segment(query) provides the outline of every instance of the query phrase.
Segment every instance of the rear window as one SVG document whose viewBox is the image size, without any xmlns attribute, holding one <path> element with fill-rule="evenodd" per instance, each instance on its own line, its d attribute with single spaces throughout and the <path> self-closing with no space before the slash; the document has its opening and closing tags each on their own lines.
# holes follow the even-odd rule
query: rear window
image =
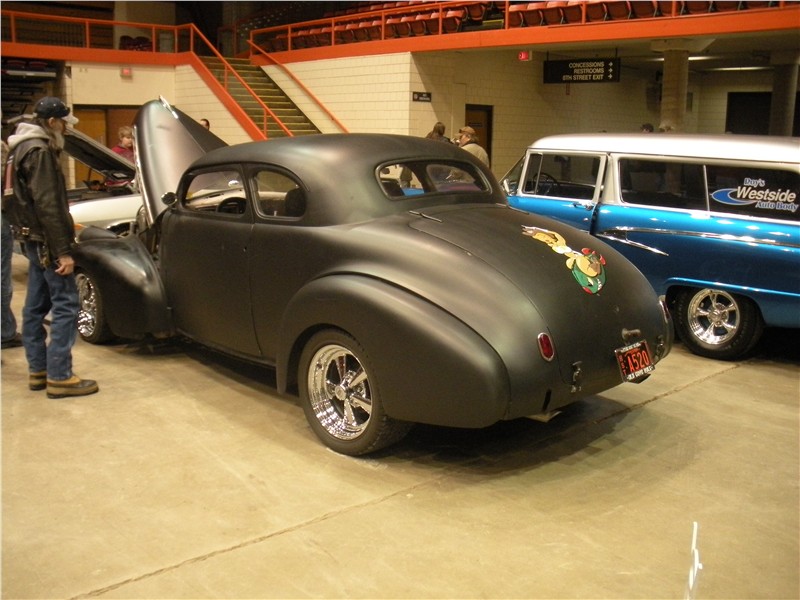
<svg viewBox="0 0 800 600">
<path fill-rule="evenodd" d="M 394 200 L 440 193 L 490 193 L 491 187 L 479 170 L 469 163 L 429 161 L 408 161 L 383 165 L 379 168 L 377 174 L 382 188 L 387 197 Z"/>
<path fill-rule="evenodd" d="M 784 170 L 747 167 L 738 167 L 711 165 L 706 167 L 711 210 L 768 218 L 799 221 L 798 206 L 800 202 L 800 173 Z"/>
<path fill-rule="evenodd" d="M 794 171 L 747 166 L 703 164 L 672 161 L 635 159 L 631 158 L 619 161 L 622 200 L 626 203 L 658 207 L 723 212 L 756 217 L 799 221 L 798 206 L 800 202 L 800 174 Z"/>
</svg>

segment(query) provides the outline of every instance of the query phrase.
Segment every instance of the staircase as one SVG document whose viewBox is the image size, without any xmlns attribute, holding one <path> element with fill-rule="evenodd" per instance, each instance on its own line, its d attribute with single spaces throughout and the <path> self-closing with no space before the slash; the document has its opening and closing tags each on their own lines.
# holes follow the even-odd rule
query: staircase
<svg viewBox="0 0 800 600">
<path fill-rule="evenodd" d="M 251 65 L 247 58 L 228 58 L 227 61 L 230 65 L 284 125 L 294 136 L 321 133 L 314 125 L 260 67 Z M 264 111 L 247 90 L 236 79 L 228 76 L 228 90 L 233 99 L 238 103 L 256 125 L 262 128 Z M 215 77 L 224 85 L 225 68 L 217 57 L 203 57 L 203 61 Z M 267 139 L 286 137 L 286 133 L 268 114 L 267 129 Z"/>
</svg>

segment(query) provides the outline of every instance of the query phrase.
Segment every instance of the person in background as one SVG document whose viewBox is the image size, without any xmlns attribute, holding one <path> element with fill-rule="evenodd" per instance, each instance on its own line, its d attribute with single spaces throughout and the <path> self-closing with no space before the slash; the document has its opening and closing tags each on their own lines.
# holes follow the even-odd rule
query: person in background
<svg viewBox="0 0 800 600">
<path fill-rule="evenodd" d="M 425 137 L 429 139 L 451 143 L 450 139 L 446 137 L 445 132 L 446 129 L 444 124 L 441 122 L 436 122 L 432 129 Z"/>
<path fill-rule="evenodd" d="M 210 123 L 208 119 L 204 118 L 202 118 L 201 120 L 200 118 L 200 122 L 206 129 L 210 130 Z"/>
<path fill-rule="evenodd" d="M 459 129 L 458 145 L 463 149 L 469 152 L 488 166 L 490 166 L 488 154 L 478 143 L 478 137 L 474 129 L 468 125 Z"/>
<path fill-rule="evenodd" d="M 2 232 L 2 245 L 0 249 L 0 272 L 2 287 L 1 341 L 0 348 L 7 349 L 22 346 L 22 339 L 20 334 L 17 330 L 17 322 L 11 307 L 11 302 L 13 293 L 12 268 L 12 258 L 14 243 L 13 234 L 7 216 L 3 213 L 0 225 Z M 2 166 L 0 170 L 2 177 L 3 189 L 5 189 L 6 165 L 9 152 L 8 145 L 2 140 Z"/>
<path fill-rule="evenodd" d="M 22 339 L 29 368 L 29 390 L 47 390 L 48 398 L 58 398 L 88 395 L 98 391 L 97 381 L 80 379 L 72 370 L 72 348 L 76 340 L 79 299 L 74 270 L 73 250 L 75 242 L 74 224 L 70 215 L 64 175 L 60 167 L 59 158 L 64 145 L 64 132 L 68 124 L 73 125 L 78 122 L 61 100 L 54 97 L 44 97 L 34 106 L 34 120 L 20 124 L 9 138 L 9 146 L 14 162 L 13 190 L 16 200 L 9 215 L 12 226 L 23 241 L 25 253 L 29 261 L 28 286 L 23 313 Z M 50 314 L 49 342 L 44 322 Z"/>
<path fill-rule="evenodd" d="M 133 129 L 129 126 L 123 126 L 119 128 L 118 135 L 118 141 L 116 145 L 112 147 L 112 151 L 122 156 L 131 162 L 134 162 L 134 152 L 133 147 L 134 143 L 133 138 Z"/>
<path fill-rule="evenodd" d="M 650 123 L 643 123 L 640 128 L 640 132 L 645 133 L 653 133 L 655 129 L 654 130 L 654 126 Z"/>
</svg>

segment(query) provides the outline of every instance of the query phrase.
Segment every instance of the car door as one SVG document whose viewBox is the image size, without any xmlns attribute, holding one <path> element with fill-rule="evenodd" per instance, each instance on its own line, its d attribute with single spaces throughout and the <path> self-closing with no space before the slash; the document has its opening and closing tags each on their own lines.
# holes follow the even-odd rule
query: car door
<svg viewBox="0 0 800 600">
<path fill-rule="evenodd" d="M 607 159 L 605 154 L 573 152 L 546 152 L 530 150 L 525 157 L 506 177 L 503 182 L 511 206 L 537 214 L 548 216 L 587 231 L 591 230 L 595 211 L 600 198 Z"/>
<path fill-rule="evenodd" d="M 261 356 L 253 326 L 249 269 L 249 244 L 253 227 L 253 209 L 241 167 L 234 165 L 225 165 L 188 174 L 181 185 L 181 191 L 175 205 L 164 216 L 160 252 L 161 268 L 176 327 L 186 336 L 213 347 L 220 347 L 237 354 Z"/>
</svg>

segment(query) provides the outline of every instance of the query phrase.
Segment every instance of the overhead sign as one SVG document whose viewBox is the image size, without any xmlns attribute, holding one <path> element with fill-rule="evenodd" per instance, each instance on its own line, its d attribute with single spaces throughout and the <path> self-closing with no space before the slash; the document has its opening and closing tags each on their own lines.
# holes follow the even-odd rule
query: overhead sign
<svg viewBox="0 0 800 600">
<path fill-rule="evenodd" d="M 596 83 L 619 82 L 620 78 L 620 58 L 597 58 L 595 59 L 549 60 L 544 62 L 544 83 Z"/>
</svg>

